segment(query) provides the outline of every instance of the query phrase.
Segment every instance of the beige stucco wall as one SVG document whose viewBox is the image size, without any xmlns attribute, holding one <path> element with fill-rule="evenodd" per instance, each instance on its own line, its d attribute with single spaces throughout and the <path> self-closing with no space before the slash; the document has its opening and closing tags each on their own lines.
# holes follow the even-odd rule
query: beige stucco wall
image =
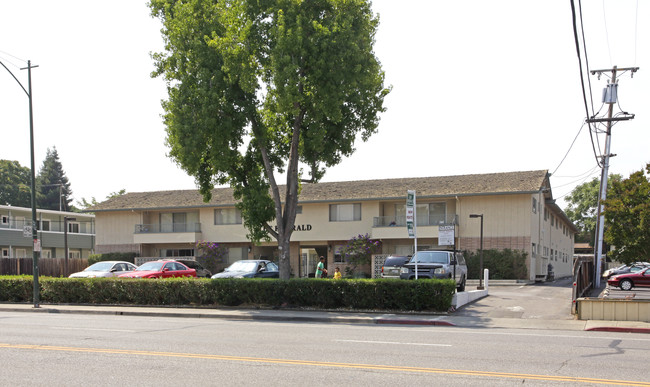
<svg viewBox="0 0 650 387">
<path fill-rule="evenodd" d="M 96 213 L 96 245 L 111 245 L 134 244 L 133 240 L 136 224 L 142 224 L 142 216 L 140 212 L 130 211 L 113 211 L 109 212 L 100 212 Z"/>
</svg>

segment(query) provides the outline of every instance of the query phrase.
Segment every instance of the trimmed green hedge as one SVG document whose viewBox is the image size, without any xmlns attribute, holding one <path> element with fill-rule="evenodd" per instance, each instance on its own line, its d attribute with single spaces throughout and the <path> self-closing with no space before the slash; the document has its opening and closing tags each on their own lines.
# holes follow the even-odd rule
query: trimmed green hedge
<svg viewBox="0 0 650 387">
<path fill-rule="evenodd" d="M 453 280 L 420 280 L 416 281 L 356 279 L 352 280 L 300 279 L 281 280 L 267 279 L 195 279 L 185 278 L 150 280 L 146 279 L 89 278 L 63 278 L 41 277 L 39 281 L 41 303 L 96 304 L 224 306 L 299 307 L 331 309 L 377 310 L 420 311 L 448 311 L 456 288 Z M 33 290 L 32 276 L 0 277 L 0 301 L 19 302 L 32 302 Z"/>
<path fill-rule="evenodd" d="M 139 257 L 139 254 L 135 252 L 114 252 L 112 253 L 94 254 L 90 254 L 88 260 L 88 264 L 91 265 L 98 262 L 103 261 L 124 261 L 132 263 L 135 263 L 135 257 Z"/>
</svg>

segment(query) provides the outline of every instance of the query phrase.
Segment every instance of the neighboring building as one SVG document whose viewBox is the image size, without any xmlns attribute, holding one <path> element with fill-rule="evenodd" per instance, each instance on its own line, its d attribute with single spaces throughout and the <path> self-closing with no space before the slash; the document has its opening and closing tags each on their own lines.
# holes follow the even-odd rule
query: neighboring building
<svg viewBox="0 0 650 387">
<path fill-rule="evenodd" d="M 455 233 L 454 241 L 457 249 L 478 250 L 480 243 L 480 219 L 470 219 L 469 214 L 483 214 L 483 249 L 520 249 L 526 252 L 530 280 L 544 280 L 550 263 L 556 277 L 571 275 L 575 227 L 553 200 L 547 170 L 455 176 L 302 184 L 290 255 L 293 276 L 304 277 L 313 272 L 319 255 L 326 256 L 330 271 L 337 265 L 344 271 L 345 263 L 338 252 L 350 238 L 363 233 L 382 241 L 382 254 L 411 255 L 415 240 L 409 239 L 406 227 L 406 190 L 416 190 L 417 238 L 418 250 L 439 247 L 439 225 L 451 226 Z M 89 209 L 96 214 L 97 238 L 97 253 L 134 251 L 145 257 L 193 256 L 196 242 L 202 240 L 220 243 L 228 249 L 227 263 L 241 259 L 263 258 L 272 259 L 277 256 L 277 241 L 253 245 L 249 240 L 230 188 L 218 188 L 213 191 L 212 201 L 205 203 L 197 190 L 130 193 L 112 198 Z"/>
<path fill-rule="evenodd" d="M 67 237 L 69 258 L 86 258 L 94 252 L 95 234 L 95 216 L 90 214 L 37 209 L 37 235 L 40 242 L 41 252 L 39 258 L 65 258 L 65 241 L 64 224 L 67 223 L 68 229 Z M 25 230 L 25 226 L 30 226 L 32 222 L 32 209 L 28 208 L 0 205 L 0 242 L 1 258 L 33 258 L 33 244 L 31 231 Z M 68 217 L 68 222 L 64 222 L 64 217 Z"/>
</svg>

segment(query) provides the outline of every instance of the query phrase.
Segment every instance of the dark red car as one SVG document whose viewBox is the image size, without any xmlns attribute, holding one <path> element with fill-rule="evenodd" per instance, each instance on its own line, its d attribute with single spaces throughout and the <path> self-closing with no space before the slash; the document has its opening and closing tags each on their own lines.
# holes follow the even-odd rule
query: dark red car
<svg viewBox="0 0 650 387">
<path fill-rule="evenodd" d="M 638 272 L 618 275 L 611 277 L 607 282 L 610 286 L 618 287 L 622 290 L 630 290 L 634 287 L 650 287 L 650 268 L 646 268 Z"/>
<path fill-rule="evenodd" d="M 121 278 L 160 278 L 183 277 L 197 277 L 196 270 L 188 267 L 179 262 L 166 260 L 160 260 L 156 261 L 147 262 L 135 269 L 134 271 L 120 275 Z"/>
</svg>

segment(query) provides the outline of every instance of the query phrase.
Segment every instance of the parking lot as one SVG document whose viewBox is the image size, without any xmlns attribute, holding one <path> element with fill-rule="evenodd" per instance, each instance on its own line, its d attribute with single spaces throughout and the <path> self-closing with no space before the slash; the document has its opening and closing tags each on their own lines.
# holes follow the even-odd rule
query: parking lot
<svg viewBox="0 0 650 387">
<path fill-rule="evenodd" d="M 624 291 L 616 287 L 614 287 L 607 285 L 599 297 L 603 298 L 620 299 L 643 299 L 650 300 L 650 288 L 636 287 L 629 291 Z"/>
</svg>

